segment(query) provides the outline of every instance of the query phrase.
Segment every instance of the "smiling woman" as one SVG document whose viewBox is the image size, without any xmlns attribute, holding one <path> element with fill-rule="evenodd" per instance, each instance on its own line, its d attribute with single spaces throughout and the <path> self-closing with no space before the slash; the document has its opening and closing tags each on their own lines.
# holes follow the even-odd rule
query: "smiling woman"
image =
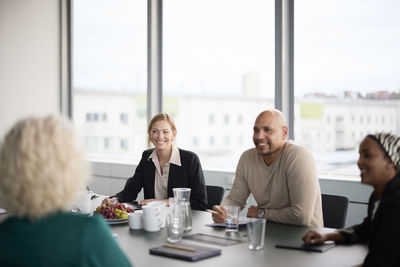
<svg viewBox="0 0 400 267">
<path fill-rule="evenodd" d="M 361 182 L 364 184 L 368 184 L 374 187 L 376 193 L 380 198 L 387 183 L 392 179 L 393 179 L 399 166 L 399 158 L 398 151 L 393 151 L 392 147 L 400 146 L 400 140 L 389 134 L 381 134 L 377 135 L 369 135 L 361 142 L 359 150 L 360 152 L 360 156 L 358 162 L 358 166 L 361 172 Z"/>
<path fill-rule="evenodd" d="M 326 234 L 320 234 L 314 231 L 309 232 L 302 238 L 306 244 L 313 244 L 322 243 L 328 240 L 341 241 L 347 243 L 363 242 L 368 241 L 369 247 L 369 252 L 364 262 L 363 266 L 400 266 L 400 256 L 398 252 L 400 249 L 400 243 L 396 242 L 400 237 L 400 136 L 387 133 L 380 133 L 366 136 L 360 144 L 358 166 L 361 172 L 361 182 L 373 186 L 374 190 L 370 197 L 368 207 L 368 215 L 361 224 Z"/>
<path fill-rule="evenodd" d="M 193 152 L 177 148 L 173 143 L 177 133 L 175 124 L 170 116 L 165 113 L 161 113 L 154 116 L 150 122 L 148 128 L 148 142 L 153 144 L 154 148 L 143 152 L 141 161 L 137 167 L 134 176 L 128 179 L 123 190 L 114 196 L 121 202 L 126 202 L 136 200 L 137 194 L 144 188 L 144 200 L 139 203 L 143 205 L 156 200 L 168 203 L 168 198 L 173 196 L 173 188 L 178 187 L 182 187 L 191 188 L 190 202 L 192 209 L 203 210 L 207 209 L 207 196 L 204 177 L 200 161 L 197 155 Z"/>
</svg>

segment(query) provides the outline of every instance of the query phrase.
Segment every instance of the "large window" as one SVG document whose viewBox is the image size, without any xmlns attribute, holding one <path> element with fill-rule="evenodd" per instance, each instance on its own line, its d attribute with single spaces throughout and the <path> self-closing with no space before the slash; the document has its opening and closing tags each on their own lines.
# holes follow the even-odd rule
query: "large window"
<svg viewBox="0 0 400 267">
<path fill-rule="evenodd" d="M 400 91 L 400 77 L 398 73 L 400 58 L 400 22 L 397 18 L 400 8 L 400 2 L 393 0 L 373 0 L 369 1 L 355 0 L 338 0 L 332 1 L 302 0 L 295 3 L 295 139 L 313 150 L 319 172 L 358 174 L 356 163 L 358 158 L 358 144 L 366 134 L 381 131 L 389 131 L 400 134 Z"/>
<path fill-rule="evenodd" d="M 175 117 L 178 129 L 177 145 L 183 148 L 193 150 L 200 156 L 202 163 L 206 168 L 234 170 L 240 155 L 244 150 L 254 146 L 252 142 L 252 127 L 256 117 L 263 109 L 274 107 L 274 66 L 275 62 L 274 39 L 274 1 L 256 0 L 237 1 L 227 0 L 203 0 L 199 1 L 169 0 L 163 3 L 163 56 L 163 109 Z"/>
<path fill-rule="evenodd" d="M 73 113 L 74 121 L 85 137 L 88 150 L 95 157 L 104 156 L 108 159 L 132 156 L 139 159 L 142 150 L 146 148 L 146 129 L 147 125 L 146 110 L 147 68 L 147 1 L 137 0 L 117 0 L 109 1 L 87 0 L 78 0 L 73 2 L 73 80 L 74 100 Z"/>
<path fill-rule="evenodd" d="M 205 168 L 233 170 L 241 153 L 252 146 L 252 128 L 256 115 L 264 109 L 274 107 L 275 75 L 275 30 L 275 7 L 275 1 L 255 0 L 205 0 L 201 1 L 170 0 L 162 2 L 162 69 L 162 93 L 163 111 L 169 113 L 175 118 L 178 128 L 177 145 L 182 148 L 192 150 L 199 155 Z M 339 0 L 331 1 L 304 0 L 295 2 L 294 14 L 294 80 L 295 96 L 294 133 L 296 141 L 310 148 L 314 154 L 319 172 L 357 174 L 358 144 L 366 134 L 382 130 L 400 133 L 400 79 L 397 73 L 400 56 L 400 22 L 396 19 L 400 8 L 400 2 L 393 0 Z M 146 115 L 147 65 L 147 4 L 157 1 L 127 0 L 104 1 L 88 0 L 75 0 L 73 7 L 73 55 L 74 119 L 86 137 L 88 149 L 97 155 L 104 154 L 108 158 L 118 155 L 133 155 L 138 158 L 146 147 L 146 128 L 148 119 Z"/>
</svg>

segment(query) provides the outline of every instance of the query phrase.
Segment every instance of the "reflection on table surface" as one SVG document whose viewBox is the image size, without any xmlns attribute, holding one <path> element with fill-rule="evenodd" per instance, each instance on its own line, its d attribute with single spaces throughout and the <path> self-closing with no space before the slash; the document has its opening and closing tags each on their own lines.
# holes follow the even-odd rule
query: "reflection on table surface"
<svg viewBox="0 0 400 267">
<path fill-rule="evenodd" d="M 362 263 L 367 251 L 367 247 L 363 245 L 350 245 L 352 246 L 339 245 L 323 253 L 291 250 L 274 248 L 276 244 L 283 240 L 300 238 L 311 228 L 302 226 L 294 226 L 268 222 L 266 228 L 265 246 L 263 250 L 257 251 L 249 251 L 247 242 L 245 242 L 230 246 L 217 246 L 194 241 L 184 240 L 185 243 L 214 247 L 222 250 L 221 256 L 212 257 L 195 263 L 191 263 L 175 259 L 151 255 L 148 253 L 150 248 L 159 246 L 165 243 L 167 238 L 167 233 L 165 227 L 158 232 L 152 233 L 141 230 L 130 230 L 128 224 L 120 225 L 112 225 L 111 229 L 113 233 L 118 234 L 117 240 L 120 245 L 134 266 L 154 266 L 158 265 L 167 266 L 186 266 L 189 264 L 196 264 L 196 266 L 223 266 L 303 266 L 354 266 Z M 237 239 L 247 240 L 247 235 L 246 226 L 241 226 L 239 232 L 227 236 L 224 228 L 216 227 L 209 227 L 204 225 L 211 222 L 211 216 L 209 213 L 200 211 L 193 211 L 193 230 L 185 233 L 186 235 L 201 233 L 212 235 Z M 333 231 L 333 229 L 324 228 L 319 231 Z"/>
</svg>

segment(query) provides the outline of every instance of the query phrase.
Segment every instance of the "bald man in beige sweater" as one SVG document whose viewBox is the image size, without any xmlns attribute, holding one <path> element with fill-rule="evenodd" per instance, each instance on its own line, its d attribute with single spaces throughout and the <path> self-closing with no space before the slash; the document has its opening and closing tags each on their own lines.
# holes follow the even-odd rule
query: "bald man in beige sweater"
<svg viewBox="0 0 400 267">
<path fill-rule="evenodd" d="M 258 205 L 249 207 L 247 217 L 266 218 L 271 221 L 288 224 L 323 227 L 322 209 L 320 188 L 313 157 L 308 149 L 291 141 L 287 141 L 288 131 L 285 118 L 279 110 L 273 109 L 260 113 L 255 122 L 253 130 L 253 139 L 255 147 L 244 152 L 240 159 L 236 170 L 234 183 L 228 196 L 222 201 L 221 206 L 215 206 L 212 208 L 220 214 L 213 214 L 213 221 L 218 222 L 224 222 L 224 214 L 223 205 L 235 205 L 244 208 L 251 192 Z"/>
</svg>

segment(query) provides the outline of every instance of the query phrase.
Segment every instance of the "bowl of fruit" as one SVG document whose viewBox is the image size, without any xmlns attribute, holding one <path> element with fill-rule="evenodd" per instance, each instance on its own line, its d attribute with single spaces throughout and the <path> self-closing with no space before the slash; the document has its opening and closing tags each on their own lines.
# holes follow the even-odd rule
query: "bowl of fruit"
<svg viewBox="0 0 400 267">
<path fill-rule="evenodd" d="M 103 203 L 95 209 L 94 213 L 97 214 L 101 215 L 109 224 L 115 224 L 126 223 L 128 220 L 128 213 L 131 213 L 135 211 L 132 208 L 121 203 Z"/>
</svg>

